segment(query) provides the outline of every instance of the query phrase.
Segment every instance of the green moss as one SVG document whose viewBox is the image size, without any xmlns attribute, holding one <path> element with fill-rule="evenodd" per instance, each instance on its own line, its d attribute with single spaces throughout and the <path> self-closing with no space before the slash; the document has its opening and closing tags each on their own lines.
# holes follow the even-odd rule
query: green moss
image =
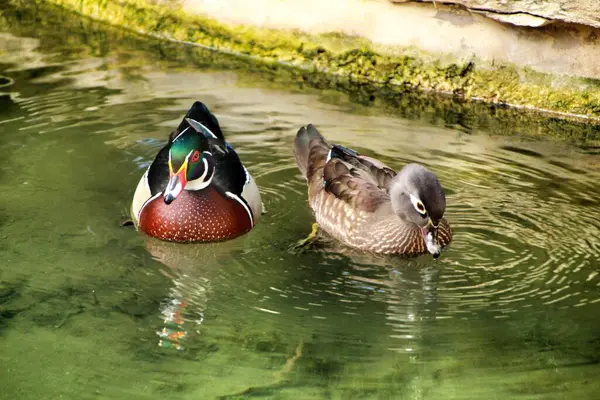
<svg viewBox="0 0 600 400">
<path fill-rule="evenodd" d="M 312 68 L 298 68 L 287 63 L 274 63 L 261 58 L 240 57 L 208 50 L 200 46 L 186 46 L 175 42 L 143 36 L 117 27 L 113 28 L 99 22 L 83 21 L 74 14 L 47 3 L 24 3 L 13 0 L 5 7 L 0 5 L 0 29 L 20 36 L 40 38 L 40 52 L 63 53 L 78 58 L 89 56 L 106 58 L 107 68 L 128 71 L 128 79 L 141 79 L 136 73 L 141 66 L 159 63 L 165 68 L 197 68 L 215 70 L 236 70 L 237 85 L 255 87 L 259 81 L 261 86 L 279 90 L 317 93 L 323 101 L 336 103 L 349 101 L 365 106 L 376 106 L 378 112 L 390 113 L 398 117 L 422 121 L 426 123 L 460 130 L 466 133 L 484 132 L 495 135 L 537 136 L 571 142 L 588 147 L 597 146 L 600 141 L 600 125 L 562 115 L 540 113 L 526 109 L 509 107 L 500 102 L 467 101 L 468 93 L 461 94 L 459 89 L 456 96 L 439 95 L 435 92 L 414 90 L 401 76 L 413 77 L 423 71 L 421 61 L 414 54 L 385 65 L 392 71 L 403 75 L 383 84 L 366 84 L 346 75 L 335 75 Z M 385 72 L 380 62 L 380 56 L 372 50 L 354 50 L 345 51 L 339 61 L 341 68 L 363 56 L 372 61 Z M 471 72 L 475 67 L 475 63 L 441 66 L 450 79 L 472 82 Z M 509 68 L 498 67 L 498 73 L 507 84 L 519 82 L 517 74 Z M 591 87 L 582 93 L 582 99 L 600 112 Z M 316 56 L 326 48 L 301 44 L 299 52 L 308 49 Z M 528 78 L 551 82 L 548 76 L 527 70 Z M 339 40 L 339 35 L 324 35 L 330 40 Z M 352 40 L 344 37 L 337 46 Z M 503 91 L 503 85 L 495 85 L 496 90 Z M 62 26 L 58 32 L 55 26 Z M 9 100 L 6 107 L 12 106 Z"/>
<path fill-rule="evenodd" d="M 336 33 L 310 35 L 295 31 L 258 28 L 247 26 L 229 26 L 201 16 L 187 14 L 180 6 L 151 4 L 145 0 L 34 0 L 38 3 L 49 3 L 58 5 L 70 11 L 113 25 L 126 28 L 140 34 L 180 41 L 184 41 L 226 52 L 252 56 L 271 63 L 285 63 L 307 70 L 314 70 L 348 78 L 352 82 L 402 89 L 413 89 L 445 93 L 464 98 L 482 100 L 489 103 L 502 103 L 560 113 L 573 114 L 596 118 L 600 118 L 600 91 L 595 90 L 600 83 L 591 79 L 562 78 L 508 65 L 486 65 L 474 59 L 466 62 L 443 62 L 434 55 L 407 49 L 401 50 L 377 46 L 362 38 L 349 37 Z M 23 4 L 23 0 L 9 0 L 15 4 Z"/>
</svg>

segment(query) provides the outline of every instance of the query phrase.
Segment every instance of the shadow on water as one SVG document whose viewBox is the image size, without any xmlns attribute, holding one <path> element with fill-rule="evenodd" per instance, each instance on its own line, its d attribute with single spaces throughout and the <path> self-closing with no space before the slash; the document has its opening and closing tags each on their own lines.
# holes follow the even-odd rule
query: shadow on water
<svg viewBox="0 0 600 400">
<path fill-rule="evenodd" d="M 598 201 L 600 168 L 595 151 L 597 127 L 443 98 L 385 92 L 183 46 L 150 41 L 45 9 L 4 9 L 0 21 L 0 149 L 3 155 L 0 171 L 0 327 L 2 396 L 9 398 L 157 398 L 400 398 L 454 399 L 507 398 L 591 398 L 597 391 L 600 332 L 596 319 L 600 302 Z M 290 152 L 296 129 L 311 120 L 333 141 L 355 146 L 397 168 L 410 161 L 420 161 L 436 171 L 448 194 L 448 217 L 455 232 L 454 242 L 437 262 L 428 257 L 408 260 L 358 253 L 327 240 L 302 255 L 288 252 L 290 245 L 307 234 L 313 219 L 306 203 L 306 188 Z M 266 211 L 259 225 L 246 236 L 219 245 L 183 246 L 160 242 L 119 226 L 137 181 L 189 104 L 198 98 L 206 102 L 217 115 L 227 135 L 260 185 Z M 567 138 L 579 146 L 546 138 Z"/>
</svg>

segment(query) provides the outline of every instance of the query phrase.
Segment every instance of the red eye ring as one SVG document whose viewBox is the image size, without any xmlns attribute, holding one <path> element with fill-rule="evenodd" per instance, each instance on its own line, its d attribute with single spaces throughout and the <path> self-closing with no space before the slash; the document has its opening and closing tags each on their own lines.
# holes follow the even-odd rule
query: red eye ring
<svg viewBox="0 0 600 400">
<path fill-rule="evenodd" d="M 197 162 L 200 158 L 200 152 L 197 150 L 195 150 L 192 154 L 190 158 L 191 162 Z"/>
</svg>

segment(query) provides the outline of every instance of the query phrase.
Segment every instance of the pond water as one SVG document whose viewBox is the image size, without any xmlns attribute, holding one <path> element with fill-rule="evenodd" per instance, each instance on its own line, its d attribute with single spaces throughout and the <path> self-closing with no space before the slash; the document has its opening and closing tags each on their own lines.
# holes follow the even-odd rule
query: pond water
<svg viewBox="0 0 600 400">
<path fill-rule="evenodd" d="M 0 372 L 1 398 L 38 399 L 76 398 L 271 399 L 563 399 L 597 397 L 600 353 L 600 186 L 600 159 L 593 147 L 492 130 L 501 123 L 491 117 L 489 128 L 464 123 L 480 117 L 440 115 L 435 105 L 415 116 L 410 109 L 360 101 L 342 91 L 315 88 L 290 74 L 276 74 L 252 63 L 188 47 L 147 42 L 127 34 L 57 14 L 29 13 L 6 8 L 0 24 L 0 192 Z M 295 130 L 311 121 L 329 138 L 375 156 L 395 168 L 415 160 L 434 170 L 447 191 L 447 216 L 456 234 L 452 245 L 436 262 L 429 256 L 408 260 L 355 253 L 329 241 L 298 255 L 287 249 L 308 234 L 313 218 L 306 199 L 306 187 L 293 161 L 292 146 Z M 152 240 L 118 223 L 128 208 L 138 179 L 194 100 L 204 101 L 219 119 L 228 141 L 235 147 L 260 186 L 267 213 L 251 233 L 234 241 L 210 245 L 175 245 Z"/>
</svg>

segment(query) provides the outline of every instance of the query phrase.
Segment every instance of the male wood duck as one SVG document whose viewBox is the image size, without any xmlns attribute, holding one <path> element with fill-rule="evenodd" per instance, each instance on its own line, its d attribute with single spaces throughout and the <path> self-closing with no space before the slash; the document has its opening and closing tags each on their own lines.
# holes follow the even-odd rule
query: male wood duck
<svg viewBox="0 0 600 400">
<path fill-rule="evenodd" d="M 443 217 L 446 205 L 445 194 L 436 176 L 422 165 L 408 164 L 398 173 L 376 159 L 360 155 L 356 151 L 336 144 L 330 145 L 314 126 L 309 124 L 299 130 L 295 138 L 294 153 L 298 167 L 307 181 L 309 203 L 315 214 L 317 223 L 313 227 L 313 237 L 318 226 L 335 238 L 351 247 L 375 253 L 415 256 L 430 252 L 435 259 L 440 256 L 441 248 L 450 243 L 452 236 L 450 225 Z"/>
<path fill-rule="evenodd" d="M 246 169 L 235 151 L 225 140 L 217 119 L 202 102 L 195 102 L 189 110 L 176 130 L 171 133 L 167 144 L 160 150 L 155 159 L 142 177 L 135 192 L 131 210 L 133 222 L 139 229 L 149 235 L 163 240 L 177 242 L 210 242 L 231 239 L 249 232 L 258 221 L 262 212 L 261 198 L 256 183 Z"/>
</svg>

